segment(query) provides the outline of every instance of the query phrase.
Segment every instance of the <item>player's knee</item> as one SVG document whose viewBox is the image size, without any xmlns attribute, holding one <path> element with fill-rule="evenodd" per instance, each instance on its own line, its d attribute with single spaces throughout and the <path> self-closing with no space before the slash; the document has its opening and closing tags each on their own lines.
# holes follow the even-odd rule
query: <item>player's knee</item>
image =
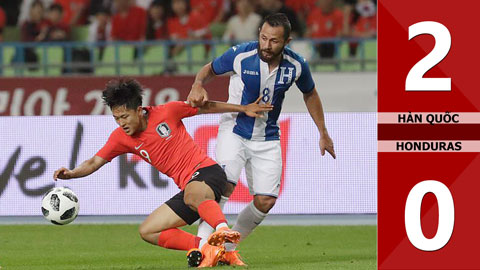
<svg viewBox="0 0 480 270">
<path fill-rule="evenodd" d="M 139 227 L 139 232 L 140 236 L 143 240 L 148 241 L 149 237 L 149 236 L 152 232 L 149 230 L 148 226 L 144 223 L 142 223 Z"/>
<path fill-rule="evenodd" d="M 270 210 L 274 206 L 276 202 L 276 198 L 271 196 L 261 196 L 257 195 L 254 199 L 254 204 L 257 209 L 264 213 L 268 213 Z"/>
</svg>

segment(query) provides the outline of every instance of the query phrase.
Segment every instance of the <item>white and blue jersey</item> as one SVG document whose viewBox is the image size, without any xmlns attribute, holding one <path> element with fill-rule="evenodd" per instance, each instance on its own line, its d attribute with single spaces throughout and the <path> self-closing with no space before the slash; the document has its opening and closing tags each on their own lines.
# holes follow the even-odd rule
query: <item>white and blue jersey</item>
<svg viewBox="0 0 480 270">
<path fill-rule="evenodd" d="M 230 78 L 228 103 L 245 105 L 254 102 L 261 94 L 263 103 L 271 102 L 274 107 L 272 111 L 268 112 L 268 117 L 260 118 L 255 118 L 249 117 L 244 113 L 226 113 L 222 115 L 220 122 L 220 129 L 230 129 L 236 134 L 244 138 L 251 140 L 279 140 L 280 136 L 279 127 L 277 123 L 286 91 L 295 83 L 300 90 L 304 93 L 308 93 L 312 91 L 315 86 L 306 60 L 290 49 L 285 47 L 282 59 L 278 67 L 269 73 L 269 68 L 267 63 L 261 60 L 258 54 L 258 41 L 253 41 L 232 47 L 219 57 L 212 62 L 212 68 L 215 74 L 219 75 L 228 72 L 233 72 Z"/>
</svg>

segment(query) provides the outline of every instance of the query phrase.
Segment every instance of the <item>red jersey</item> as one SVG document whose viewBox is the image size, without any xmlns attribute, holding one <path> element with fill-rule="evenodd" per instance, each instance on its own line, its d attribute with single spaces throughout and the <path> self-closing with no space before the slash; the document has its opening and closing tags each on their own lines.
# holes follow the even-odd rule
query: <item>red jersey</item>
<svg viewBox="0 0 480 270">
<path fill-rule="evenodd" d="M 143 40 L 145 36 L 146 24 L 146 19 L 147 13 L 143 8 L 135 6 L 131 6 L 127 14 L 115 14 L 112 18 L 112 26 L 111 33 L 112 39 L 116 40 L 131 41 L 136 41 Z"/>
<path fill-rule="evenodd" d="M 127 153 L 132 153 L 137 155 L 163 173 L 172 178 L 179 188 L 183 190 L 194 172 L 198 169 L 216 164 L 217 163 L 206 155 L 187 132 L 181 120 L 183 118 L 192 116 L 197 114 L 199 108 L 194 108 L 182 101 L 176 101 L 158 106 L 151 106 L 143 108 L 148 112 L 148 118 L 147 127 L 144 131 L 132 136 L 128 135 L 119 127 L 113 131 L 105 145 L 96 155 L 108 161 L 119 155 Z"/>
<path fill-rule="evenodd" d="M 332 12 L 328 14 L 323 14 L 321 9 L 314 9 L 308 17 L 307 23 L 311 30 L 311 38 L 332 38 L 337 37 L 338 33 L 342 30 L 343 26 L 343 14 L 340 10 L 336 9 Z"/>
<path fill-rule="evenodd" d="M 366 32 L 372 31 L 376 31 L 377 26 L 376 23 L 377 19 L 375 14 L 374 16 L 367 17 L 363 17 L 361 16 L 355 24 L 354 27 L 355 31 L 363 33 Z"/>
<path fill-rule="evenodd" d="M 88 0 L 55 0 L 55 3 L 57 3 L 61 5 L 63 9 L 63 15 L 62 20 L 64 24 L 68 25 L 72 22 L 71 21 L 74 16 L 74 14 L 78 13 L 79 10 L 82 9 L 82 13 L 77 23 L 77 25 L 82 25 L 87 23 L 87 11 L 90 1 Z"/>
<path fill-rule="evenodd" d="M 190 4 L 192 11 L 194 11 L 200 14 L 202 14 L 202 16 L 206 21 L 207 24 L 209 24 L 218 16 L 219 12 L 223 7 L 223 0 L 190 0 Z"/>
<path fill-rule="evenodd" d="M 307 12 L 307 13 L 315 8 L 315 0 L 285 0 L 285 5 L 290 8 L 294 10 L 297 13 Z"/>
<path fill-rule="evenodd" d="M 178 17 L 173 17 L 168 19 L 167 24 L 168 32 L 171 38 L 176 39 L 188 39 L 192 33 L 195 31 L 208 30 L 208 26 L 205 20 L 200 16 L 202 15 L 195 12 L 191 12 L 188 16 L 181 19 Z"/>
<path fill-rule="evenodd" d="M 0 29 L 3 29 L 6 24 L 6 16 L 4 11 L 0 6 Z"/>
</svg>

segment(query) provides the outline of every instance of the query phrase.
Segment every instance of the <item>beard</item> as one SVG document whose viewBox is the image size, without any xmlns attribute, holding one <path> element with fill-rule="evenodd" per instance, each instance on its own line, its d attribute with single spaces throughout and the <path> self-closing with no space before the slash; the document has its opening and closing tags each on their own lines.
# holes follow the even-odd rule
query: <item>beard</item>
<svg viewBox="0 0 480 270">
<path fill-rule="evenodd" d="M 273 60 L 277 58 L 283 52 L 284 48 L 283 46 L 276 54 L 273 50 L 263 49 L 260 48 L 260 43 L 258 43 L 258 49 L 257 47 L 258 54 L 261 60 L 267 63 L 269 63 Z"/>
</svg>

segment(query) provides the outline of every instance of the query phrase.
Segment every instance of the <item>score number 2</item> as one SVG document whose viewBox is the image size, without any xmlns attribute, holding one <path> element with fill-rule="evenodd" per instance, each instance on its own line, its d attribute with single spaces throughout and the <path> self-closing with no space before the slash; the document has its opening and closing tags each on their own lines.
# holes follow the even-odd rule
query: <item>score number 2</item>
<svg viewBox="0 0 480 270">
<path fill-rule="evenodd" d="M 451 36 L 449 30 L 444 25 L 437 22 L 429 21 L 422 21 L 409 26 L 408 30 L 409 34 L 409 40 L 421 34 L 429 34 L 433 36 L 435 40 L 435 45 L 432 51 L 426 56 L 412 67 L 406 78 L 405 87 L 406 91 L 451 91 L 451 78 L 423 78 L 424 74 L 444 59 L 447 55 L 451 47 Z"/>
</svg>

